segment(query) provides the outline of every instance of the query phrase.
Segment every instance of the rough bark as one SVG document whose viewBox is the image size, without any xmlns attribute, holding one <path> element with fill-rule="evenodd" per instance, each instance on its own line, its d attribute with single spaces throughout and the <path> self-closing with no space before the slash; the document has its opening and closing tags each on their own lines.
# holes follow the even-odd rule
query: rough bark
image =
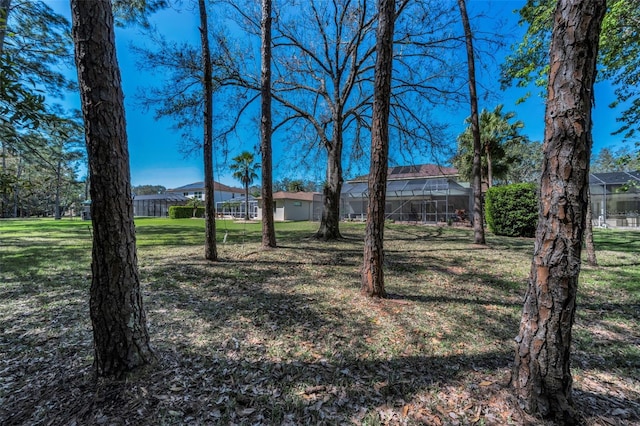
<svg viewBox="0 0 640 426">
<path fill-rule="evenodd" d="M 551 47 L 547 105 L 545 115 L 544 156 L 541 179 L 539 219 L 528 287 L 525 298 L 517 345 L 512 383 L 525 410 L 545 418 L 550 418 L 561 424 L 575 424 L 578 420 L 572 401 L 572 379 L 570 369 L 571 338 L 575 312 L 582 240 L 588 199 L 588 168 L 592 143 L 591 131 L 592 121 L 591 112 L 600 26 L 606 7 L 605 0 L 560 0 L 555 11 Z"/>
<path fill-rule="evenodd" d="M 262 0 L 262 19 L 261 28 L 262 32 L 261 61 L 261 127 L 262 187 L 261 191 L 262 205 L 262 247 L 266 249 L 276 247 L 276 241 L 274 219 L 272 176 L 272 145 L 271 141 L 272 129 L 271 98 L 271 64 L 272 0 Z"/>
<path fill-rule="evenodd" d="M 393 40 L 395 17 L 395 0 L 378 0 L 378 26 L 376 38 L 376 59 L 374 75 L 374 96 L 372 116 L 371 145 L 371 155 L 370 170 L 368 180 L 368 201 L 364 248 L 364 263 L 363 267 L 361 291 L 364 295 L 382 298 L 386 296 L 384 284 L 384 252 L 383 248 L 385 215 L 386 188 L 388 168 L 389 144 L 389 131 L 388 127 L 390 108 L 391 82 L 393 55 Z"/>
<path fill-rule="evenodd" d="M 482 145 L 480 132 L 475 71 L 475 63 L 473 47 L 473 37 L 466 8 L 465 0 L 458 0 L 458 4 L 460 11 L 465 35 L 467 58 L 470 100 L 471 114 L 471 126 L 473 141 L 473 148 L 474 154 L 472 168 L 472 187 L 474 195 L 473 212 L 474 243 L 485 245 L 485 240 L 482 196 L 482 171 L 481 167 Z"/>
<path fill-rule="evenodd" d="M 205 0 L 198 0 L 200 20 L 201 50 L 203 66 L 204 111 L 203 123 L 204 131 L 203 149 L 204 171 L 205 238 L 205 259 L 215 262 L 218 258 L 216 240 L 216 221 L 214 191 L 213 150 L 213 92 L 212 69 L 211 57 L 208 36 L 208 17 L 206 7 Z"/>
<path fill-rule="evenodd" d="M 91 212 L 93 224 L 92 275 L 90 294 L 90 312 L 93 328 L 96 373 L 100 376 L 118 376 L 152 361 L 153 355 L 150 345 L 139 282 L 130 180 L 129 160 L 121 79 L 116 56 L 111 5 L 108 0 L 71 0 L 75 54 L 80 90 L 91 181 Z"/>
<path fill-rule="evenodd" d="M 340 197 L 343 180 L 341 156 L 342 150 L 341 134 L 336 136 L 336 140 L 328 151 L 327 180 L 323 189 L 323 210 L 319 229 L 315 235 L 315 237 L 326 241 L 331 240 L 336 240 L 342 238 L 339 228 L 340 216 Z"/>
</svg>

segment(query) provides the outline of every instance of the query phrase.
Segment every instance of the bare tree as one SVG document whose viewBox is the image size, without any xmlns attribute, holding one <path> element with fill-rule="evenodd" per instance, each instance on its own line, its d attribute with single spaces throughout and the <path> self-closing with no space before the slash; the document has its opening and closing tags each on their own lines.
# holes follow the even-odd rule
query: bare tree
<svg viewBox="0 0 640 426">
<path fill-rule="evenodd" d="M 459 7 L 465 35 L 467 57 L 469 96 L 471 111 L 470 121 L 473 140 L 472 188 L 474 193 L 473 216 L 474 240 L 476 244 L 485 244 L 484 223 L 483 215 L 482 196 L 481 160 L 482 152 L 482 145 L 480 133 L 476 83 L 475 72 L 475 63 L 473 47 L 473 36 L 470 25 L 466 8 L 465 0 L 458 0 Z"/>
<path fill-rule="evenodd" d="M 342 162 L 345 130 L 352 128 L 357 136 L 366 123 L 362 118 L 363 111 L 367 106 L 369 94 L 359 90 L 373 71 L 373 25 L 375 21 L 375 12 L 369 9 L 369 3 L 338 0 L 325 1 L 311 0 L 300 16 L 279 20 L 276 25 L 278 36 L 274 46 L 282 52 L 278 57 L 279 77 L 274 83 L 273 98 L 291 112 L 287 120 L 303 120 L 313 132 L 315 142 L 325 150 L 327 159 L 326 178 L 323 188 L 323 211 L 319 230 L 316 234 L 317 238 L 328 240 L 341 238 L 339 227 L 340 215 L 340 194 L 344 179 Z M 308 37 L 311 30 L 315 36 Z M 360 140 L 353 140 L 358 145 Z"/>
<path fill-rule="evenodd" d="M 261 169 L 262 185 L 261 191 L 262 199 L 262 248 L 276 248 L 276 241 L 274 221 L 272 165 L 272 146 L 271 142 L 272 136 L 271 91 L 271 64 L 272 56 L 271 52 L 272 34 L 272 0 L 262 0 L 261 45 L 261 153 L 262 165 Z"/>
<path fill-rule="evenodd" d="M 96 372 L 101 376 L 118 376 L 152 361 L 153 355 L 150 345 L 138 274 L 135 235 L 124 107 L 120 73 L 116 56 L 111 4 L 109 0 L 72 0 L 71 7 L 76 60 L 82 105 L 91 182 L 91 212 L 93 224 L 92 277 L 90 293 L 90 312 L 93 328 Z"/>
<path fill-rule="evenodd" d="M 278 10 L 278 19 L 274 21 L 272 97 L 274 101 L 274 131 L 284 129 L 288 131 L 287 139 L 304 142 L 301 148 L 290 151 L 296 153 L 295 162 L 319 150 L 327 164 L 323 192 L 324 206 L 317 238 L 328 240 L 340 238 L 340 194 L 344 178 L 343 162 L 346 157 L 356 161 L 368 157 L 362 143 L 371 129 L 373 93 L 376 10 L 372 10 L 370 2 L 359 0 L 310 0 L 303 9 Z M 443 128 L 429 119 L 428 108 L 445 100 L 460 100 L 454 62 L 447 60 L 455 55 L 453 45 L 459 44 L 459 36 L 451 35 L 449 29 L 454 15 L 449 7 L 435 2 L 412 2 L 404 0 L 397 6 L 396 23 L 402 22 L 402 31 L 394 41 L 398 48 L 394 55 L 394 67 L 404 70 L 393 75 L 389 127 L 397 147 L 410 147 L 405 152 L 425 154 L 435 143 L 444 141 Z M 261 21 L 255 16 L 254 3 L 227 2 L 248 33 L 257 33 Z M 250 72 L 240 72 L 244 64 L 234 66 L 237 86 L 259 91 L 261 86 L 253 80 Z M 227 55 L 229 62 L 238 62 L 233 55 Z M 408 7 L 412 8 L 411 12 L 403 12 Z"/>
<path fill-rule="evenodd" d="M 540 188 L 540 207 L 536 241 L 517 343 L 512 383 L 526 410 L 546 418 L 551 418 L 562 424 L 575 424 L 577 420 L 572 400 L 572 380 L 570 368 L 570 356 L 573 324 L 575 315 L 577 286 L 581 263 L 581 247 L 585 226 L 586 207 L 588 202 L 588 180 L 590 153 L 592 145 L 592 118 L 591 113 L 600 27 L 606 8 L 606 0 L 559 0 L 555 12 L 550 54 L 550 70 L 545 118 L 544 155 Z"/>
</svg>

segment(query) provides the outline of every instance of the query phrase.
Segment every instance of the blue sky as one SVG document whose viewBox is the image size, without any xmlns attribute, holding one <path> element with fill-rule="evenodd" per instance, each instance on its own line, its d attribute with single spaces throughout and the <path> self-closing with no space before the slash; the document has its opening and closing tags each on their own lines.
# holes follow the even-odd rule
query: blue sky
<svg viewBox="0 0 640 426">
<path fill-rule="evenodd" d="M 186 158 L 179 152 L 180 134 L 171 130 L 171 120 L 155 121 L 152 111 L 144 112 L 135 102 L 136 92 L 154 82 L 152 77 L 136 68 L 136 57 L 129 47 L 131 43 L 142 44 L 140 31 L 135 28 L 117 28 L 116 33 L 117 48 L 124 92 L 131 168 L 132 185 L 161 185 L 172 188 L 203 180 L 203 162 L 200 154 Z M 544 127 L 544 104 L 541 98 L 534 95 L 523 104 L 515 103 L 527 90 L 513 88 L 498 94 L 497 98 L 479 106 L 491 110 L 499 103 L 505 104 L 503 111 L 516 111 L 517 118 L 525 123 L 524 133 L 532 140 L 542 140 Z M 613 89 L 606 83 L 599 83 L 596 88 L 596 107 L 594 111 L 594 154 L 604 147 L 612 147 L 620 144 L 620 139 L 610 133 L 616 129 L 616 111 L 607 107 L 614 98 Z M 152 22 L 169 40 L 183 40 L 197 42 L 199 36 L 197 31 L 198 23 L 196 12 L 167 10 L 152 16 Z M 512 13 L 525 2 L 512 0 L 492 1 L 470 0 L 469 11 L 482 10 L 491 18 L 486 20 L 486 26 L 502 20 L 504 29 L 516 42 L 524 30 L 517 27 L 518 14 Z M 274 162 L 275 180 L 284 177 L 303 177 L 322 181 L 324 174 L 324 164 L 319 164 L 317 171 L 303 176 L 299 176 L 282 157 L 282 146 L 274 139 Z M 437 119 L 450 124 L 452 134 L 456 135 L 464 129 L 464 120 L 469 114 L 467 107 L 456 111 L 439 111 L 436 115 Z M 244 150 L 252 150 L 256 143 L 254 135 L 245 141 L 238 137 L 230 146 L 230 158 Z M 240 186 L 220 165 L 222 159 L 220 154 L 216 161 L 219 165 L 214 172 L 216 180 L 229 185 Z M 47 4 L 70 19 L 69 0 L 47 0 Z M 79 108 L 79 97 L 73 93 L 65 98 L 64 103 L 68 108 Z M 497 67 L 496 74 L 482 76 L 485 84 L 497 88 Z M 432 162 L 426 157 L 415 162 Z M 509 52 L 497 52 L 497 57 L 502 56 Z M 538 93 L 540 89 L 532 88 L 532 93 Z"/>
</svg>

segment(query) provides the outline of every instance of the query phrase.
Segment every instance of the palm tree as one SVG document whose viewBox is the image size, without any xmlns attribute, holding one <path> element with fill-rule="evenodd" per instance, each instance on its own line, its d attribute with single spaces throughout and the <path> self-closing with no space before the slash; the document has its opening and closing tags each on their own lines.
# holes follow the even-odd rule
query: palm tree
<svg viewBox="0 0 640 426">
<path fill-rule="evenodd" d="M 291 180 L 287 185 L 287 191 L 292 192 L 303 192 L 305 191 L 304 184 L 302 180 Z"/>
<path fill-rule="evenodd" d="M 506 148 L 511 145 L 521 143 L 525 140 L 519 131 L 525 126 L 520 120 L 510 122 L 515 116 L 515 112 L 502 112 L 503 105 L 499 105 L 492 111 L 483 110 L 480 115 L 479 120 L 480 135 L 482 146 L 482 175 L 488 187 L 492 187 L 495 178 L 503 178 L 509 170 L 509 165 L 518 160 L 509 156 Z M 470 178 L 473 155 L 473 140 L 471 132 L 471 125 L 458 137 L 458 154 L 454 157 L 453 162 L 463 176 Z M 469 117 L 465 122 L 470 123 Z"/>
<path fill-rule="evenodd" d="M 255 162 L 254 155 L 249 152 L 245 151 L 232 159 L 233 163 L 230 167 L 233 171 L 233 177 L 238 180 L 244 185 L 245 193 L 245 219 L 249 221 L 249 186 L 258 178 L 257 171 L 261 166 Z"/>
</svg>

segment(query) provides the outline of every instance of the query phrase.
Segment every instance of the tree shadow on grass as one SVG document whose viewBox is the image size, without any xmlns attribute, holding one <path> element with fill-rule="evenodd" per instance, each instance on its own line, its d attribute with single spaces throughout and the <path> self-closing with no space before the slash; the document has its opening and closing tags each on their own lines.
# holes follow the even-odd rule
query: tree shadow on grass
<svg viewBox="0 0 640 426">
<path fill-rule="evenodd" d="M 41 421 L 63 424 L 93 424 L 130 422 L 142 425 L 159 424 L 331 424 L 386 420 L 395 424 L 409 420 L 418 423 L 435 416 L 445 419 L 449 411 L 464 423 L 470 422 L 475 413 L 483 413 L 480 418 L 497 423 L 507 421 L 518 424 L 545 424 L 522 414 L 509 394 L 507 373 L 512 358 L 511 353 L 499 351 L 469 356 L 464 355 L 443 357 L 418 356 L 379 360 L 346 359 L 338 365 L 329 361 L 308 362 L 238 359 L 214 355 L 191 348 L 175 350 L 165 347 L 158 351 L 159 362 L 129 377 L 126 382 L 91 378 L 86 366 L 65 371 L 51 367 L 47 381 L 38 376 L 30 388 L 30 395 L 15 395 L 16 406 L 0 408 L 0 419 L 6 426 Z M 606 417 L 613 424 L 627 424 L 640 419 L 640 406 L 632 400 L 604 393 L 575 391 L 574 399 L 588 425 Z M 496 412 L 492 407 L 500 397 L 505 399 Z"/>
<path fill-rule="evenodd" d="M 635 231 L 617 230 L 604 230 L 600 232 L 594 232 L 594 242 L 597 250 L 602 250 L 629 253 L 630 252 L 640 252 L 640 232 Z"/>
<path fill-rule="evenodd" d="M 403 283 L 389 301 L 375 302 L 359 297 L 343 268 L 357 272 L 361 251 L 346 244 L 309 243 L 307 247 L 291 246 L 265 254 L 252 253 L 217 263 L 184 259 L 142 267 L 143 287 L 153 344 L 157 348 L 158 364 L 132 374 L 124 383 L 91 377 L 91 331 L 86 307 L 75 283 L 62 283 L 42 300 L 42 305 L 11 317 L 11 330 L 0 337 L 0 368 L 2 372 L 0 391 L 0 424 L 52 423 L 57 424 L 276 424 L 401 423 L 436 424 L 433 415 L 450 422 L 452 412 L 462 424 L 473 423 L 477 411 L 488 424 L 526 423 L 514 404 L 502 395 L 513 353 L 508 342 L 518 326 L 511 313 L 520 305 L 503 292 L 481 291 L 500 286 L 489 273 L 475 281 L 474 294 L 458 294 L 431 282 L 429 289 L 411 281 L 425 269 L 417 264 L 415 253 L 393 253 L 394 276 Z M 633 407 L 634 393 L 622 397 L 606 390 L 576 392 L 576 401 L 594 425 L 601 414 L 622 421 L 640 420 L 638 410 L 613 415 L 622 404 Z M 459 326 L 474 334 L 468 340 L 489 342 L 484 350 L 451 349 L 439 356 L 430 344 L 431 332 L 439 326 L 437 318 L 418 327 L 415 312 L 442 314 L 453 334 Z M 580 364 L 583 369 L 605 366 L 613 372 L 619 365 L 638 365 L 637 353 L 627 350 L 615 358 L 612 350 L 603 355 L 603 363 Z M 451 268 L 460 266 L 460 261 L 432 258 L 422 258 L 433 270 L 463 281 L 476 275 L 454 274 Z M 17 301 L 25 306 L 36 301 L 37 289 Z M 335 278 L 339 281 L 320 286 L 317 281 Z M 610 306 L 628 312 L 629 305 Z M 596 310 L 601 305 L 591 302 L 587 307 Z M 378 319 L 394 325 L 385 329 Z M 468 291 L 463 282 L 455 291 Z M 404 346 L 412 348 L 413 353 L 403 354 Z M 447 344 L 447 334 L 437 337 Z M 409 302 L 394 309 L 395 302 Z M 496 399 L 506 403 L 494 407 Z M 298 257 L 309 250 L 309 257 Z M 589 404 L 596 397 L 596 408 Z M 510 418 L 499 417 L 505 411 Z"/>
<path fill-rule="evenodd" d="M 490 370 L 504 368 L 508 361 L 505 353 L 490 353 L 472 357 L 460 356 L 443 358 L 413 357 L 380 361 L 374 360 L 344 359 L 342 363 L 294 361 L 279 362 L 266 359 L 237 359 L 203 353 L 193 348 L 170 349 L 165 347 L 156 352 L 160 360 L 157 364 L 131 376 L 124 382 L 93 379 L 86 366 L 69 369 L 69 363 L 62 360 L 61 367 L 35 362 L 46 369 L 47 373 L 35 371 L 27 386 L 29 394 L 15 390 L 0 410 L 0 421 L 5 425 L 16 425 L 42 421 L 60 424 L 86 424 L 131 422 L 148 425 L 161 423 L 180 424 L 238 423 L 245 424 L 333 424 L 353 421 L 381 407 L 391 407 L 397 410 L 412 400 L 416 394 L 453 383 L 475 368 Z"/>
<path fill-rule="evenodd" d="M 490 405 L 503 397 L 513 354 L 508 348 L 490 349 L 481 353 L 434 356 L 427 349 L 422 355 L 371 357 L 364 336 L 373 335 L 376 327 L 366 316 L 346 318 L 339 306 L 326 306 L 320 294 L 306 294 L 283 271 L 303 281 L 313 276 L 293 272 L 297 261 L 252 276 L 253 262 L 235 262 L 233 270 L 217 267 L 201 268 L 199 262 L 188 265 L 180 272 L 183 282 L 171 287 L 160 283 L 146 285 L 150 321 L 154 322 L 153 340 L 159 359 L 157 364 L 133 374 L 125 383 L 93 378 L 90 372 L 91 341 L 86 328 L 88 319 L 79 315 L 78 306 L 65 305 L 52 315 L 65 322 L 37 331 L 37 320 L 23 325 L 32 332 L 3 335 L 2 351 L 12 351 L 8 346 L 22 339 L 22 346 L 31 349 L 4 358 L 9 364 L 0 393 L 0 423 L 9 425 L 35 423 L 78 424 L 127 423 L 143 424 L 321 424 L 412 421 L 425 424 L 436 415 L 443 419 L 451 411 L 465 422 L 471 422 L 480 406 L 484 417 L 524 424 L 526 419 L 509 399 L 498 409 L 509 418 L 502 418 Z M 632 407 L 630 400 L 616 396 L 576 392 L 576 403 L 590 417 L 640 419 L 638 410 L 614 411 L 623 406 Z M 502 313 L 485 312 L 475 330 L 500 339 L 514 330 Z M 494 300 L 444 299 L 425 296 L 401 296 L 403 300 L 431 305 L 464 303 L 474 309 L 496 304 Z M 280 288 L 267 285 L 271 278 L 282 279 Z M 198 344 L 199 332 L 208 332 L 208 340 Z M 201 283 L 192 283 L 205 270 L 209 271 Z M 41 312 L 32 312 L 33 319 L 43 318 Z M 596 397 L 598 410 L 588 404 Z M 184 318 L 175 310 L 189 313 Z M 400 325 L 410 331 L 410 323 Z M 192 326 L 204 323 L 200 330 Z"/>
</svg>

